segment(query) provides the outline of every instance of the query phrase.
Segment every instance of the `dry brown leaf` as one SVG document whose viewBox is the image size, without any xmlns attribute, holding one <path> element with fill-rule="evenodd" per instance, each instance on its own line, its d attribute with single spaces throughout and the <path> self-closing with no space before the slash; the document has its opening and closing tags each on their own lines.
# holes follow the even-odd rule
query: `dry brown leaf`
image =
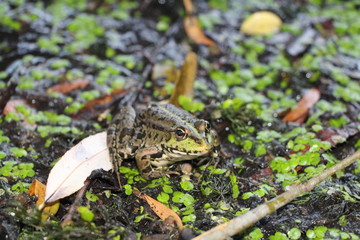
<svg viewBox="0 0 360 240">
<path fill-rule="evenodd" d="M 193 40 L 198 44 L 203 44 L 209 46 L 216 46 L 216 43 L 207 37 L 203 32 L 196 16 L 194 16 L 194 7 L 191 0 L 183 0 L 183 3 L 185 7 L 186 13 L 186 15 L 184 19 L 184 26 L 187 36 Z"/>
<path fill-rule="evenodd" d="M 12 112 L 17 112 L 16 107 L 16 106 L 21 105 L 28 105 L 27 100 L 23 99 L 17 99 L 15 100 L 11 100 L 7 102 L 4 108 L 3 113 L 5 115 L 6 115 Z"/>
<path fill-rule="evenodd" d="M 138 192 L 140 191 L 133 190 L 134 194 L 138 197 L 144 199 L 148 203 L 150 207 L 156 214 L 160 219 L 165 220 L 170 217 L 171 218 L 173 218 L 177 225 L 180 231 L 183 229 L 183 224 L 180 218 L 175 212 L 165 205 L 156 200 L 149 196 L 144 193 Z"/>
<path fill-rule="evenodd" d="M 83 88 L 87 86 L 89 83 L 89 81 L 85 80 L 78 80 L 76 81 L 69 82 L 65 82 L 52 86 L 52 87 L 48 89 L 53 92 L 67 93 L 79 88 Z"/>
<path fill-rule="evenodd" d="M 169 103 L 179 107 L 178 99 L 180 95 L 182 95 L 187 96 L 192 98 L 193 96 L 194 81 L 195 81 L 197 70 L 197 56 L 195 53 L 191 52 L 186 56 L 186 58 L 181 70 L 180 77 L 170 98 Z"/>
<path fill-rule="evenodd" d="M 62 198 L 68 196 L 77 191 L 84 185 L 84 181 L 88 178 L 93 170 L 100 169 L 107 171 L 113 168 L 110 159 L 106 141 L 106 131 L 90 136 L 84 139 L 65 153 L 61 159 L 55 164 L 50 173 L 48 178 L 45 199 L 45 203 L 52 202 Z"/>
<path fill-rule="evenodd" d="M 37 196 L 37 198 L 36 205 L 39 206 L 44 202 L 45 196 L 46 186 L 42 183 L 39 181 L 35 179 L 30 186 L 28 192 L 30 196 L 34 196 L 33 195 Z M 55 202 L 48 204 L 42 209 L 42 215 L 41 217 L 42 221 L 45 221 L 49 219 L 49 215 L 55 215 L 57 212 L 60 206 L 60 205 L 59 201 L 55 201 Z"/>
<path fill-rule="evenodd" d="M 284 122 L 290 122 L 303 123 L 307 116 L 308 112 L 308 111 L 320 98 L 320 92 L 317 88 L 313 88 L 309 90 L 308 90 L 304 96 L 298 103 L 295 109 L 294 109 L 289 113 L 281 120 Z"/>
<path fill-rule="evenodd" d="M 242 32 L 251 35 L 264 35 L 273 34 L 279 31 L 280 28 L 282 24 L 282 20 L 275 14 L 271 12 L 267 11 L 260 11 L 254 13 L 247 18 L 242 24 L 240 30 Z"/>
<path fill-rule="evenodd" d="M 188 37 L 195 41 L 195 43 L 210 46 L 216 46 L 216 43 L 205 35 L 202 30 L 198 21 L 197 17 L 192 15 L 186 15 L 184 19 L 184 26 L 186 33 Z"/>
<path fill-rule="evenodd" d="M 183 1 L 185 8 L 187 14 L 190 15 L 194 13 L 194 7 L 191 0 L 183 0 Z"/>
<path fill-rule="evenodd" d="M 106 110 L 110 108 L 108 107 L 114 104 L 113 103 L 124 97 L 124 95 L 128 92 L 124 89 L 119 89 L 121 90 L 116 90 L 110 94 L 94 99 L 86 103 L 77 113 L 72 116 L 73 119 L 90 119 L 100 115 L 102 113 Z"/>
</svg>

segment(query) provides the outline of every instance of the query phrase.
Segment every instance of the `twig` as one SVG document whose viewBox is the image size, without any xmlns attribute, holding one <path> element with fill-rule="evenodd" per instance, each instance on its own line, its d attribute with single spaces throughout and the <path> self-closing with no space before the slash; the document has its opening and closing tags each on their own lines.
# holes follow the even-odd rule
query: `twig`
<svg viewBox="0 0 360 240">
<path fill-rule="evenodd" d="M 87 189 L 91 182 L 92 181 L 88 179 L 84 182 L 84 186 L 80 189 L 76 195 L 76 197 L 68 212 L 63 218 L 61 225 L 63 227 L 67 226 L 67 225 L 71 224 L 72 220 L 71 220 L 78 207 L 83 196 L 84 196 Z"/>
<path fill-rule="evenodd" d="M 206 232 L 192 239 L 194 240 L 218 240 L 225 239 L 238 233 L 246 229 L 251 226 L 264 217 L 271 214 L 278 209 L 291 201 L 300 195 L 310 191 L 318 184 L 341 169 L 345 168 L 360 158 L 360 151 L 357 151 L 352 155 L 344 159 L 335 165 L 325 170 L 318 175 L 312 178 L 306 183 L 297 185 L 275 198 L 242 215 L 235 218 L 230 221 L 213 228 Z"/>
</svg>

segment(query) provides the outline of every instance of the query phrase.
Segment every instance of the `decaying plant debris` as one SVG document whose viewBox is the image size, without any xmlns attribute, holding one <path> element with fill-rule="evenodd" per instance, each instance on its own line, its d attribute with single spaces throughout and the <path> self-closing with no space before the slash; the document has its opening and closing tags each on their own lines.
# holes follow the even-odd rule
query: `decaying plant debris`
<svg viewBox="0 0 360 240">
<path fill-rule="evenodd" d="M 293 185 L 304 183 L 359 150 L 360 102 L 360 56 L 358 12 L 360 5 L 355 1 L 293 1 L 291 5 L 284 1 L 171 1 L 95 1 L 22 1 L 11 0 L 0 3 L 0 219 L 0 239 L 40 239 L 45 237 L 53 239 L 109 239 L 145 237 L 179 238 L 188 239 L 239 216 L 284 192 Z M 106 130 L 121 101 L 135 96 L 135 103 L 168 101 L 171 97 L 186 57 L 191 52 L 196 55 L 197 67 L 189 70 L 196 71 L 193 94 L 178 97 L 180 106 L 198 117 L 210 121 L 220 136 L 222 145 L 221 161 L 189 161 L 184 174 L 147 181 L 141 177 L 133 161 L 126 161 L 120 169 L 124 184 L 121 192 L 114 184 L 115 178 L 109 171 L 95 174 L 78 208 L 72 214 L 72 220 L 67 227 L 60 227 L 61 220 L 68 212 L 75 199 L 74 195 L 61 199 L 59 211 L 48 221 L 41 221 L 42 216 L 35 206 L 36 197 L 28 194 L 30 183 L 36 179 L 44 184 L 54 163 L 72 147 L 87 137 Z M 240 234 L 235 235 L 233 239 L 358 239 L 360 235 L 359 206 L 359 160 L 314 188 L 311 192 L 296 199 Z M 271 12 L 280 18 L 271 35 L 247 35 L 240 30 L 243 22 L 258 12 Z M 145 200 L 136 196 L 136 190 L 167 206 L 179 215 L 185 229 L 180 233 L 174 221 L 161 221 Z M 178 164 L 171 167 L 178 170 L 182 167 Z"/>
</svg>

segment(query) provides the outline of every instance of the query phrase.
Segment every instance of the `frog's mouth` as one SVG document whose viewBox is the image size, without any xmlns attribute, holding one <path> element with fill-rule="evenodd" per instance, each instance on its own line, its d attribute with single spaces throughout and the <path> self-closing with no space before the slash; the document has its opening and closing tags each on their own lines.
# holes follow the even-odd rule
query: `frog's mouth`
<svg viewBox="0 0 360 240">
<path fill-rule="evenodd" d="M 195 158 L 201 156 L 208 154 L 210 152 L 207 149 L 202 151 L 197 150 L 189 151 L 182 151 L 176 148 L 174 148 L 168 147 L 164 149 L 166 153 L 166 154 L 169 158 L 174 160 L 179 159 L 179 161 L 182 160 L 190 160 Z"/>
</svg>

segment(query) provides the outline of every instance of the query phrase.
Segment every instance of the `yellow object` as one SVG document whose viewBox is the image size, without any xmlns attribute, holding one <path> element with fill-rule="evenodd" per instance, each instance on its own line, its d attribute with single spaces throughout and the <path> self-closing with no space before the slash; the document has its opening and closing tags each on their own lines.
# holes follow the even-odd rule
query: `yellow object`
<svg viewBox="0 0 360 240">
<path fill-rule="evenodd" d="M 242 24 L 240 30 L 242 32 L 251 35 L 266 35 L 273 34 L 279 31 L 280 28 L 282 24 L 282 21 L 278 16 L 271 12 L 267 11 L 260 11 L 254 13 L 247 18 Z"/>
</svg>

